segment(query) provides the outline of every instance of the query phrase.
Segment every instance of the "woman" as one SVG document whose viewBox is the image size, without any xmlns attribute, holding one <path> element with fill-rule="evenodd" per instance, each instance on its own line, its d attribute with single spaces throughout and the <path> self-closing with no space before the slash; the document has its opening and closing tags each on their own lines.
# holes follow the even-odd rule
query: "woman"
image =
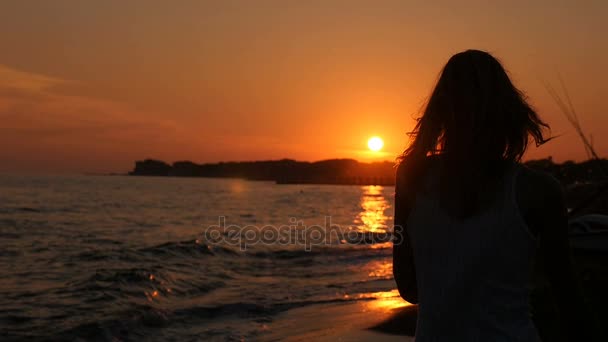
<svg viewBox="0 0 608 342">
<path fill-rule="evenodd" d="M 539 341 L 539 335 L 531 318 L 529 301 L 533 265 L 539 260 L 557 298 L 562 322 L 574 327 L 582 321 L 581 303 L 570 262 L 567 235 L 567 215 L 560 186 L 552 177 L 523 167 L 519 162 L 531 139 L 538 145 L 544 143 L 543 130 L 548 127 L 533 110 L 522 93 L 514 87 L 500 63 L 487 52 L 469 50 L 453 56 L 445 66 L 412 135 L 413 141 L 403 154 L 397 172 L 395 211 L 394 274 L 401 296 L 409 302 L 419 303 L 415 341 Z M 568 329 L 571 340 L 584 340 L 584 331 Z"/>
</svg>

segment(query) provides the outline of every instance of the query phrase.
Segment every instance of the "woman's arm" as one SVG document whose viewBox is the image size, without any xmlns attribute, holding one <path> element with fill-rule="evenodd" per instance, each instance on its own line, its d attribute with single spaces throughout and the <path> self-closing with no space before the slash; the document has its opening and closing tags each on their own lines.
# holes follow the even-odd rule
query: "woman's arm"
<svg viewBox="0 0 608 342">
<path fill-rule="evenodd" d="M 394 229 L 393 248 L 393 274 L 401 297 L 411 303 L 416 304 L 418 301 L 418 297 L 415 268 L 414 264 L 413 253 L 409 237 L 406 230 L 406 224 L 411 208 L 412 201 L 410 200 L 411 196 L 406 195 L 403 184 L 405 178 L 403 174 L 405 171 L 402 163 L 397 170 L 395 193 Z"/>
<path fill-rule="evenodd" d="M 593 321 L 581 290 L 577 275 L 574 270 L 570 251 L 568 233 L 568 216 L 561 186 L 556 180 L 549 176 L 529 170 L 520 176 L 518 202 L 523 203 L 523 214 L 530 229 L 539 239 L 539 245 L 538 256 L 542 262 L 542 270 L 550 284 L 555 298 L 562 329 L 566 329 L 569 341 L 591 341 L 595 332 Z M 524 189 L 535 189 L 534 193 Z"/>
</svg>

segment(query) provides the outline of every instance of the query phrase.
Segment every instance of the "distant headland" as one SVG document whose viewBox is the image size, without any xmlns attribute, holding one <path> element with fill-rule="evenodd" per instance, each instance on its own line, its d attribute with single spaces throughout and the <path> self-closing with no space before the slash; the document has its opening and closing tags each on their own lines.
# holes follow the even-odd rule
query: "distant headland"
<svg viewBox="0 0 608 342">
<path fill-rule="evenodd" d="M 333 159 L 314 162 L 305 162 L 288 159 L 259 161 L 225 162 L 202 164 L 197 164 L 190 161 L 179 161 L 172 164 L 157 160 L 148 159 L 135 162 L 135 169 L 128 174 L 139 176 L 160 176 L 195 177 L 240 178 L 250 180 L 273 181 L 280 184 L 349 184 L 372 185 L 394 185 L 394 162 L 384 162 L 364 163 L 351 159 Z"/>
<path fill-rule="evenodd" d="M 178 161 L 171 164 L 158 160 L 147 159 L 140 161 L 136 161 L 134 170 L 128 175 L 141 176 L 195 177 L 238 178 L 250 180 L 273 181 L 280 184 L 334 184 L 369 185 L 394 185 L 395 163 L 389 161 L 365 163 L 350 159 L 332 159 L 313 162 L 298 161 L 290 159 L 259 161 L 227 162 L 200 164 L 189 161 Z M 526 161 L 525 165 L 531 168 L 540 170 L 550 173 L 564 185 L 602 182 L 606 180 L 604 170 L 608 170 L 608 160 L 591 160 L 579 163 L 569 161 L 562 163 L 555 163 L 550 157 L 545 159 Z"/>
</svg>

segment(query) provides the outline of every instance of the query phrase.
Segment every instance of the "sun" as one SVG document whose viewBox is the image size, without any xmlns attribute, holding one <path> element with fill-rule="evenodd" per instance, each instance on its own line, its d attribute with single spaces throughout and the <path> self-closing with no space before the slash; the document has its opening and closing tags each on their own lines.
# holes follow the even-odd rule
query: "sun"
<svg viewBox="0 0 608 342">
<path fill-rule="evenodd" d="M 383 140 L 380 137 L 374 136 L 370 138 L 369 137 L 368 144 L 367 142 L 368 148 L 372 151 L 380 151 L 384 145 L 384 144 Z"/>
</svg>

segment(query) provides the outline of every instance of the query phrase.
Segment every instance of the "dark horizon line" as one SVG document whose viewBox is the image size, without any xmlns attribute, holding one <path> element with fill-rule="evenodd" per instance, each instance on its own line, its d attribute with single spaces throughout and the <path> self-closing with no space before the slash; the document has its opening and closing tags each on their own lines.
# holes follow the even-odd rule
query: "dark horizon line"
<svg viewBox="0 0 608 342">
<path fill-rule="evenodd" d="M 306 160 L 299 160 L 287 157 L 275 159 L 243 160 L 233 160 L 210 162 L 197 162 L 190 160 L 180 159 L 169 162 L 165 162 L 164 160 L 150 157 L 134 161 L 157 161 L 173 165 L 176 163 L 192 163 L 198 165 L 238 164 L 241 163 L 255 163 L 274 162 L 289 161 L 299 163 L 305 163 L 312 164 L 331 161 L 353 161 L 362 164 L 381 164 L 392 163 L 393 161 L 387 159 L 375 161 L 362 161 L 352 158 L 339 158 L 339 157 L 315 160 L 314 161 Z M 548 156 L 540 158 L 521 159 L 521 163 L 525 163 L 541 161 L 548 161 L 557 164 L 567 164 L 571 163 L 576 164 L 582 164 L 594 161 L 594 158 L 590 158 L 578 161 L 567 159 L 561 162 L 556 162 L 553 160 L 553 156 L 549 155 Z M 90 176 L 116 176 L 129 175 L 133 171 L 113 172 L 114 171 L 106 172 L 84 171 L 76 173 L 78 174 Z M 397 165 L 398 161 L 396 156 L 393 165 Z M 608 160 L 605 158 L 601 158 L 602 161 Z"/>
<path fill-rule="evenodd" d="M 385 161 L 367 163 L 348 158 L 342 159 L 330 159 L 313 162 L 303 162 L 290 159 L 235 162 L 224 162 L 199 164 L 189 161 L 178 161 L 171 164 L 159 160 L 151 159 L 139 160 L 135 162 L 135 167 L 128 175 L 135 176 L 197 177 L 226 178 L 241 178 L 251 180 L 259 180 L 274 181 L 279 184 L 347 184 L 392 185 L 395 181 L 396 163 Z M 551 156 L 544 159 L 530 160 L 523 163 L 528 167 L 545 171 L 558 179 L 564 184 L 569 184 L 584 181 L 606 181 L 601 170 L 608 166 L 608 159 L 599 160 L 593 159 L 582 162 L 566 161 L 562 163 L 555 163 Z"/>
</svg>

